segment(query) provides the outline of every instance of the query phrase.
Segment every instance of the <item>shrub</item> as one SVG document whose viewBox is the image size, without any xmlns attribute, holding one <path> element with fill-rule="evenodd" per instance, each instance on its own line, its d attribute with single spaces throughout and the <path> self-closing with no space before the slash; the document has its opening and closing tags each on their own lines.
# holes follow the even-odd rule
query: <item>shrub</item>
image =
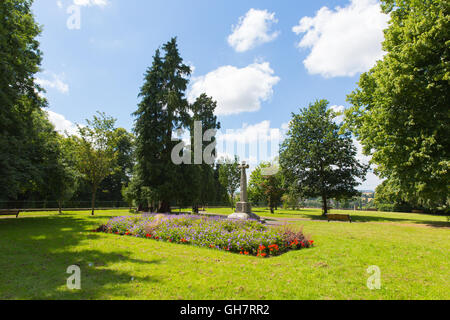
<svg viewBox="0 0 450 320">
<path fill-rule="evenodd" d="M 280 229 L 284 241 L 292 247 L 295 248 L 299 246 L 304 247 L 310 247 L 313 243 L 313 241 L 308 239 L 308 237 L 303 234 L 303 228 L 302 226 L 299 230 L 295 228 L 295 227 L 291 225 L 285 224 Z"/>
<path fill-rule="evenodd" d="M 248 255 L 254 255 L 264 257 L 278 255 L 287 251 L 311 247 L 313 243 L 304 236 L 302 230 L 294 230 L 292 226 L 286 226 L 279 228 L 272 228 L 255 221 L 235 221 L 218 218 L 195 216 L 169 216 L 159 219 L 155 216 L 141 217 L 120 217 L 111 219 L 106 225 L 100 227 L 97 231 L 145 238 L 176 243 L 189 244 Z"/>
</svg>

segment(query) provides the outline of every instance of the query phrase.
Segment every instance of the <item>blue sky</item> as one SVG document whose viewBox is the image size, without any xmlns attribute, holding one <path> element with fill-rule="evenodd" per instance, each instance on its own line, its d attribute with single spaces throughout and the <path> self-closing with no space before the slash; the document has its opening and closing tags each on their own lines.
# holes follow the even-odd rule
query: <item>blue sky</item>
<svg viewBox="0 0 450 320">
<path fill-rule="evenodd" d="M 204 91 L 218 101 L 219 120 L 222 124 L 223 141 L 233 138 L 252 140 L 257 135 L 264 135 L 272 130 L 272 139 L 279 139 L 292 114 L 317 99 L 327 99 L 336 111 L 348 107 L 346 97 L 356 86 L 360 73 L 368 70 L 383 54 L 381 49 L 382 29 L 386 27 L 387 17 L 381 14 L 376 0 L 255 1 L 195 0 L 34 0 L 33 11 L 43 30 L 40 40 L 44 56 L 41 73 L 36 76 L 45 89 L 49 104 L 50 118 L 59 130 L 73 130 L 74 123 L 82 123 L 99 109 L 116 118 L 118 125 L 130 130 L 134 127 L 131 113 L 135 111 L 138 101 L 137 97 L 146 68 L 151 65 L 154 51 L 172 37 L 177 35 L 181 56 L 194 69 L 188 94 L 190 99 Z M 362 189 L 374 189 L 380 180 L 370 174 Z"/>
</svg>

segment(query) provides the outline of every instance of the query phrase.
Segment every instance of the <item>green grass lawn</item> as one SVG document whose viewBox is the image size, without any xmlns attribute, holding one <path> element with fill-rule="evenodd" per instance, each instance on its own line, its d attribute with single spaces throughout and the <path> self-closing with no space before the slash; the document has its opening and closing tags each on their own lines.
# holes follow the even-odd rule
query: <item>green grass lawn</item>
<svg viewBox="0 0 450 320">
<path fill-rule="evenodd" d="M 341 210 L 332 209 L 329 213 L 335 213 L 350 214 L 353 222 L 388 222 L 406 224 L 406 223 L 439 226 L 449 226 L 446 216 L 439 215 L 387 212 L 365 211 Z M 271 214 L 269 209 L 263 208 L 253 208 L 252 211 L 262 217 L 269 219 L 274 218 L 291 219 L 314 220 L 327 220 L 322 215 L 322 211 L 319 209 L 303 209 L 299 210 L 281 209 L 277 210 L 274 214 Z M 206 212 L 227 215 L 228 215 L 234 212 L 231 208 L 205 208 Z"/>
<path fill-rule="evenodd" d="M 13 217 L 0 217 L 0 299 L 450 299 L 450 229 L 445 217 L 415 214 L 364 212 L 351 212 L 353 219 L 364 223 L 320 222 L 320 210 L 297 211 L 281 210 L 274 216 L 262 211 L 257 213 L 269 218 L 277 217 L 309 219 L 291 222 L 304 227 L 305 233 L 310 234 L 315 241 L 315 247 L 307 250 L 292 251 L 277 257 L 266 259 L 238 255 L 204 248 L 160 242 L 140 238 L 116 236 L 112 234 L 95 233 L 89 232 L 113 216 L 129 214 L 125 211 L 109 211 L 97 213 L 93 218 L 88 212 L 56 213 L 23 213 L 17 219 Z M 81 268 L 81 290 L 72 291 L 66 288 L 67 267 L 77 263 Z M 370 265 L 377 265 L 381 270 L 381 290 L 369 290 L 365 284 L 370 275 L 366 271 Z M 226 209 L 213 210 L 218 213 L 227 214 Z"/>
</svg>

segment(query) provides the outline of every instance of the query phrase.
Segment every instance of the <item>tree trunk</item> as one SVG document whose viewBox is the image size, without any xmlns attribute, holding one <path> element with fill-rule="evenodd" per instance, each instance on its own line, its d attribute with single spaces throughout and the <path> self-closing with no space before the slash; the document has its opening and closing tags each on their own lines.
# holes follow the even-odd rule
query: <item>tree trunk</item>
<svg viewBox="0 0 450 320">
<path fill-rule="evenodd" d="M 61 200 L 58 200 L 58 202 L 59 214 L 62 214 L 62 204 Z"/>
<path fill-rule="evenodd" d="M 327 203 L 327 199 L 326 195 L 324 195 L 322 196 L 323 206 L 323 216 L 327 215 L 328 211 Z"/>
<path fill-rule="evenodd" d="M 157 211 L 157 213 L 171 213 L 170 203 L 164 200 L 159 203 L 159 207 Z"/>
<path fill-rule="evenodd" d="M 92 189 L 92 196 L 91 203 L 92 211 L 91 215 L 94 216 L 95 208 L 95 204 L 96 194 L 97 188 L 94 186 Z"/>
<path fill-rule="evenodd" d="M 234 210 L 234 194 L 231 194 L 230 198 L 230 202 L 232 210 Z"/>
<path fill-rule="evenodd" d="M 270 210 L 271 214 L 274 214 L 274 207 L 272 206 L 270 206 Z"/>
</svg>

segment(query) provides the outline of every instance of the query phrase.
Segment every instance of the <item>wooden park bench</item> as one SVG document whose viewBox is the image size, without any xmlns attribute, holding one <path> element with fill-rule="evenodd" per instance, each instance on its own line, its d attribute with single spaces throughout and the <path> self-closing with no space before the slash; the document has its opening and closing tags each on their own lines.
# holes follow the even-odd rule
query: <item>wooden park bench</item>
<svg viewBox="0 0 450 320">
<path fill-rule="evenodd" d="M 16 215 L 16 217 L 17 219 L 20 212 L 20 210 L 2 210 L 4 209 L 0 210 L 0 216 L 3 215 Z"/>
<path fill-rule="evenodd" d="M 333 221 L 349 221 L 351 223 L 352 221 L 350 215 L 346 214 L 327 214 L 327 216 L 328 222 Z"/>
</svg>

